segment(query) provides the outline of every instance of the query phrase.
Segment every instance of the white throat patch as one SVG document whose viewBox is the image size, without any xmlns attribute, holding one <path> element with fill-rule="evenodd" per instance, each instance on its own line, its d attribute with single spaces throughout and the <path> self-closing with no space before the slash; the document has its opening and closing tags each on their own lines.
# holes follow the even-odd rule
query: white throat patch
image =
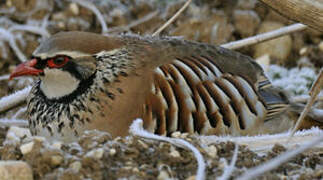
<svg viewBox="0 0 323 180">
<path fill-rule="evenodd" d="M 63 71 L 59 69 L 53 69 L 45 68 L 44 71 L 45 76 L 41 77 L 42 82 L 41 80 L 40 88 L 47 98 L 51 99 L 58 98 L 71 94 L 78 86 L 80 82 L 79 80 L 72 76 L 69 72 Z"/>
</svg>

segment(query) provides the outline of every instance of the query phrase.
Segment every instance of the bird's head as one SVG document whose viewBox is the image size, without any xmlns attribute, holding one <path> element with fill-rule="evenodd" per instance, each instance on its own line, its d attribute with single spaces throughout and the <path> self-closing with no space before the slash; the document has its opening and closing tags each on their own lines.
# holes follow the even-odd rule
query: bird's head
<svg viewBox="0 0 323 180">
<path fill-rule="evenodd" d="M 56 99 L 68 95 L 77 89 L 82 81 L 87 81 L 96 71 L 97 61 L 94 55 L 102 51 L 114 49 L 118 43 L 113 41 L 115 39 L 107 39 L 108 37 L 103 36 L 91 33 L 81 32 L 63 32 L 57 34 L 40 44 L 40 45 L 33 53 L 31 60 L 18 65 L 10 77 L 10 79 L 21 76 L 31 75 L 40 77 L 41 81 L 40 87 L 44 94 L 50 99 Z"/>
</svg>

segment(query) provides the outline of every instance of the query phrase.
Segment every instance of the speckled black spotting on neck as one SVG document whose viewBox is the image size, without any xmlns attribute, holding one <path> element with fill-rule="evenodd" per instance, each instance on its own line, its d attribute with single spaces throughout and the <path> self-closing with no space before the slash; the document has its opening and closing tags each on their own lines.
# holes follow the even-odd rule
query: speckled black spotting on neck
<svg viewBox="0 0 323 180">
<path fill-rule="evenodd" d="M 59 132 L 66 125 L 61 123 L 61 115 L 64 113 L 71 122 L 74 122 L 74 120 L 84 122 L 88 122 L 88 121 L 81 119 L 77 116 L 72 116 L 75 114 L 71 114 L 70 104 L 71 105 L 79 111 L 86 111 L 92 113 L 92 111 L 83 104 L 83 98 L 86 98 L 86 94 L 90 93 L 94 87 L 91 87 L 94 83 L 96 76 L 96 72 L 86 80 L 81 81 L 78 88 L 70 94 L 66 96 L 56 99 L 48 99 L 45 95 L 40 88 L 40 80 L 36 82 L 34 92 L 32 92 L 36 95 L 32 97 L 29 102 L 33 104 L 30 109 L 28 113 L 30 115 L 36 115 L 36 117 L 29 121 L 31 129 L 35 129 L 36 125 L 39 124 L 44 128 L 48 129 L 47 126 L 53 121 L 57 120 L 60 125 Z M 29 103 L 28 106 L 29 108 Z"/>
</svg>

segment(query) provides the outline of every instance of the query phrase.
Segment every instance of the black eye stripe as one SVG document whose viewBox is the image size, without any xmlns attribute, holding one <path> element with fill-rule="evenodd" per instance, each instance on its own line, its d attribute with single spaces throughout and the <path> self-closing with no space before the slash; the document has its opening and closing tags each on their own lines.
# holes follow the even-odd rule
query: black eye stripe
<svg viewBox="0 0 323 180">
<path fill-rule="evenodd" d="M 37 64 L 35 66 L 36 69 L 42 69 L 46 67 L 47 61 L 43 60 L 42 60 L 39 58 L 37 58 Z"/>
</svg>

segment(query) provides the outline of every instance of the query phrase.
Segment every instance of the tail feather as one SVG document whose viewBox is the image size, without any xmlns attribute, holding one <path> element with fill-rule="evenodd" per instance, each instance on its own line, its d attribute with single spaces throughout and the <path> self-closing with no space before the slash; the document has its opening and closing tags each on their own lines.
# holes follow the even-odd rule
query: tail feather
<svg viewBox="0 0 323 180">
<path fill-rule="evenodd" d="M 267 84 L 268 85 L 260 87 L 259 92 L 260 96 L 263 100 L 267 109 L 267 116 L 265 121 L 269 120 L 284 112 L 289 108 L 289 103 L 290 105 L 289 99 L 286 94 L 283 90 L 272 86 Z"/>
</svg>

